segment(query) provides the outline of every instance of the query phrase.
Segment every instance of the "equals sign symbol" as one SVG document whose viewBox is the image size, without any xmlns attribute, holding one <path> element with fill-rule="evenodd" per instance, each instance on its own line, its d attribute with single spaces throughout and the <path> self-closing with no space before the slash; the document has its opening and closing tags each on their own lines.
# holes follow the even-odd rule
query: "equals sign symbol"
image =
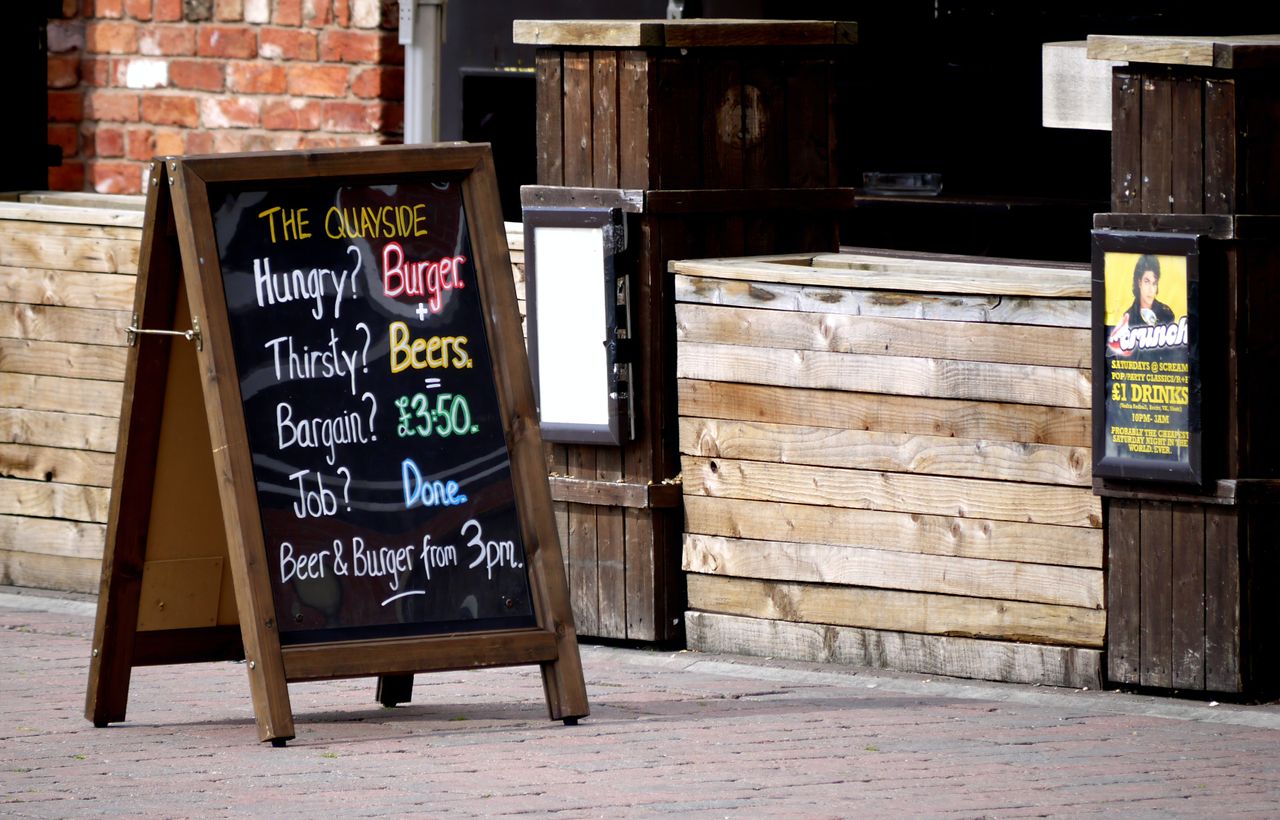
<svg viewBox="0 0 1280 820">
<path fill-rule="evenodd" d="M 441 378 L 425 378 L 424 381 L 427 389 L 438 389 L 441 385 Z"/>
</svg>

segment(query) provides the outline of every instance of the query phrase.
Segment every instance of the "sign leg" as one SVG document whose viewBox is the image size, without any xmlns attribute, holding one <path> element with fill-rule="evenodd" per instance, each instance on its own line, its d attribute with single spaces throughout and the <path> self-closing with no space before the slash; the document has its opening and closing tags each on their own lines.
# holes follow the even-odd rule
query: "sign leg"
<svg viewBox="0 0 1280 820">
<path fill-rule="evenodd" d="M 376 699 L 382 706 L 390 708 L 400 704 L 411 702 L 414 675 L 385 674 L 378 677 Z"/>
</svg>

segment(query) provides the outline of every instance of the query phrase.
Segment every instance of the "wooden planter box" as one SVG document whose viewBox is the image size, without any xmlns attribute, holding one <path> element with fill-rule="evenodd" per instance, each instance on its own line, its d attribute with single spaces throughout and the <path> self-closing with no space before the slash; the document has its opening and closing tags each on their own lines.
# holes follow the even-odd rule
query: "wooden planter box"
<svg viewBox="0 0 1280 820">
<path fill-rule="evenodd" d="M 844 253 L 817 257 L 675 262 L 680 432 L 686 524 L 682 560 L 688 574 L 688 639 L 690 648 L 978 678 L 1097 687 L 1105 627 L 1101 504 L 1090 490 L 1089 272 L 1082 268 L 991 261 Z"/>
<path fill-rule="evenodd" d="M 125 329 L 130 322 L 142 221 L 142 198 L 82 194 L 27 194 L 0 201 L 0 406 L 0 583 L 85 592 L 96 592 L 104 540 L 126 355 Z"/>
</svg>

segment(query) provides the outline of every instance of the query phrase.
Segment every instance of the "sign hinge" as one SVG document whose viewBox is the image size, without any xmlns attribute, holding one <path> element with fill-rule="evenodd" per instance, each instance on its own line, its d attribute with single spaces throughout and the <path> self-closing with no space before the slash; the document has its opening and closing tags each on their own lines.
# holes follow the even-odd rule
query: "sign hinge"
<svg viewBox="0 0 1280 820">
<path fill-rule="evenodd" d="M 131 347 L 135 345 L 139 334 L 147 334 L 182 337 L 189 341 L 194 341 L 197 351 L 203 351 L 203 339 L 197 316 L 192 318 L 192 328 L 184 331 L 160 329 L 146 329 L 138 327 L 139 322 L 137 313 L 133 313 L 131 325 L 126 328 L 126 337 L 127 345 Z"/>
</svg>

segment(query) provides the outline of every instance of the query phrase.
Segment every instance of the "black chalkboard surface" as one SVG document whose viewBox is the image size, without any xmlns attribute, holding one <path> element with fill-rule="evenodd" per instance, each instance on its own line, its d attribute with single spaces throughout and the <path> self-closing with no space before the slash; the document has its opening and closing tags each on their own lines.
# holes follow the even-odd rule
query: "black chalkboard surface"
<svg viewBox="0 0 1280 820">
<path fill-rule="evenodd" d="M 534 624 L 507 449 L 495 391 L 471 244 L 458 174 L 353 184 L 304 181 L 271 187 L 211 186 L 209 193 L 279 629 L 282 644 Z"/>
</svg>

